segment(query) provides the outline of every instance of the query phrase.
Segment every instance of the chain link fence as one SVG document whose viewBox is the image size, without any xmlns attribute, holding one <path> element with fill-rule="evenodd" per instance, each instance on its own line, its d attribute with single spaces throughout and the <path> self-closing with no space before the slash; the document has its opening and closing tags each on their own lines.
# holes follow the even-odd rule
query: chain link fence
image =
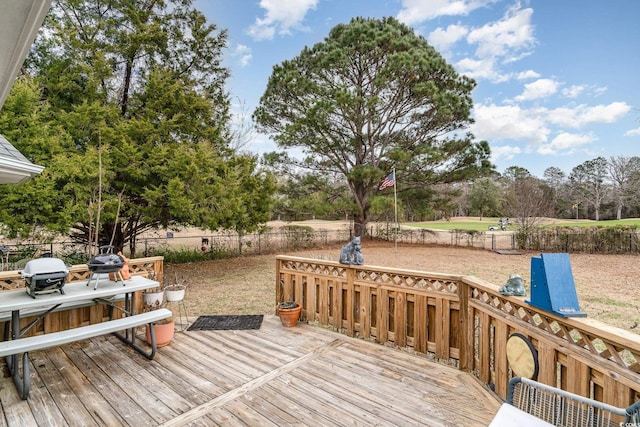
<svg viewBox="0 0 640 427">
<path fill-rule="evenodd" d="M 490 231 L 438 230 L 406 227 L 396 228 L 391 224 L 377 224 L 369 227 L 367 239 L 379 239 L 403 244 L 460 246 L 497 251 L 506 251 L 520 249 L 547 252 L 566 252 L 640 254 L 640 236 L 638 232 L 613 230 L 606 232 L 588 229 L 567 231 L 543 229 L 521 240 L 514 231 Z M 220 257 L 264 254 L 320 248 L 349 242 L 353 236 L 353 230 L 347 227 L 339 230 L 314 229 L 310 227 L 292 226 L 271 232 L 240 235 L 233 233 L 217 233 L 180 237 L 168 231 L 164 237 L 146 237 L 136 239 L 135 257 L 145 257 L 165 254 L 169 252 L 192 251 L 220 253 Z M 51 256 L 63 259 L 70 264 L 83 264 L 89 260 L 87 246 L 70 242 L 0 245 L 0 270 L 21 270 L 30 259 L 45 256 Z"/>
<path fill-rule="evenodd" d="M 171 231 L 160 237 L 145 237 L 136 239 L 135 257 L 147 257 L 183 251 L 213 252 L 223 257 L 246 255 L 255 255 L 311 249 L 346 243 L 352 239 L 354 230 L 347 228 L 336 230 L 314 229 L 308 227 L 288 227 L 275 232 L 244 234 L 228 233 L 207 234 L 188 236 L 175 236 Z M 491 233 L 418 229 L 413 230 L 404 228 L 399 230 L 383 226 L 373 226 L 368 230 L 369 235 L 363 239 L 378 239 L 407 244 L 464 246 L 495 250 L 502 249 L 512 249 L 514 245 L 512 233 Z M 42 243 L 31 243 L 0 246 L 0 268 L 4 271 L 22 269 L 30 259 L 45 256 L 51 256 L 62 259 L 69 264 L 83 264 L 89 260 L 87 245 L 69 242 Z M 127 257 L 132 255 L 125 250 Z"/>
</svg>

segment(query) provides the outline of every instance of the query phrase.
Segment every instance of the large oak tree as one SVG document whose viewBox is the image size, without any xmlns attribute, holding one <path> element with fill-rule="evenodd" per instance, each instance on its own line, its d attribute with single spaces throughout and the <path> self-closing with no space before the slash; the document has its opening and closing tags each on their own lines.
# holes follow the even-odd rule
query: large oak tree
<svg viewBox="0 0 640 427">
<path fill-rule="evenodd" d="M 334 27 L 324 41 L 302 51 L 298 56 L 275 66 L 254 116 L 260 130 L 272 134 L 280 148 L 302 148 L 304 159 L 298 159 L 298 165 L 320 175 L 342 177 L 347 184 L 357 207 L 354 213 L 357 234 L 364 234 L 369 216 L 370 200 L 385 175 L 395 168 L 399 192 L 429 188 L 430 185 L 471 179 L 491 169 L 488 159 L 490 153 L 487 142 L 474 142 L 473 136 L 465 131 L 471 120 L 473 80 L 459 75 L 425 39 L 393 18 L 377 19 L 354 18 L 349 24 Z"/>
</svg>

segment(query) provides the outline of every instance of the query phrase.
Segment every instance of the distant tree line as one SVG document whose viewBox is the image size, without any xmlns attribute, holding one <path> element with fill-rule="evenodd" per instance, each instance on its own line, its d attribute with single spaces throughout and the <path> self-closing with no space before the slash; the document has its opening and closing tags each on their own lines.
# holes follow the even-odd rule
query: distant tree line
<svg viewBox="0 0 640 427">
<path fill-rule="evenodd" d="M 517 166 L 511 166 L 502 173 L 450 184 L 432 185 L 424 190 L 429 196 L 408 191 L 401 179 L 397 183 L 397 203 L 400 221 L 433 220 L 459 216 L 496 217 L 510 218 L 522 227 L 527 228 L 534 226 L 541 217 L 601 220 L 640 217 L 640 157 L 635 156 L 629 157 L 619 156 L 607 159 L 600 157 L 587 161 L 573 168 L 568 175 L 557 167 L 548 167 L 541 178 L 534 177 L 527 169 Z M 280 195 L 274 209 L 274 218 L 297 220 L 314 218 L 331 219 L 349 219 L 350 205 L 348 192 L 335 190 L 341 188 L 339 180 L 326 178 L 322 181 L 305 174 L 281 178 L 279 189 Z M 371 199 L 372 221 L 394 221 L 394 201 L 392 192 L 380 192 Z"/>
<path fill-rule="evenodd" d="M 503 175 L 495 181 L 498 196 L 489 205 L 492 209 L 491 214 L 515 216 L 519 213 L 526 214 L 527 210 L 518 211 L 516 201 L 524 198 L 534 205 L 529 207 L 528 215 L 535 216 L 539 214 L 558 218 L 589 219 L 596 221 L 606 219 L 620 219 L 640 216 L 640 157 L 634 156 L 630 157 L 618 156 L 609 158 L 599 157 L 584 162 L 574 167 L 567 176 L 559 167 L 549 167 L 544 171 L 542 179 L 534 177 L 525 169 L 515 166 L 507 169 Z M 467 214 L 476 215 L 482 208 L 482 204 L 478 204 L 476 199 L 470 197 L 471 203 L 467 205 Z M 477 182 L 472 185 L 472 193 L 488 193 Z M 525 188 L 520 187 L 527 183 Z"/>
</svg>

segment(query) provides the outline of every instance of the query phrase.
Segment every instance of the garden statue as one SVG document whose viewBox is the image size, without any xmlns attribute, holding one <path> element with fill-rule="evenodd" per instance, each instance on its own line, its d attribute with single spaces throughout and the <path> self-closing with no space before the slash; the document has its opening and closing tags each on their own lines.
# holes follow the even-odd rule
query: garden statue
<svg viewBox="0 0 640 427">
<path fill-rule="evenodd" d="M 511 296 L 526 296 L 526 291 L 524 287 L 523 280 L 521 276 L 516 274 L 511 274 L 506 284 L 499 289 L 499 291 L 502 295 Z"/>
<path fill-rule="evenodd" d="M 364 262 L 363 256 L 361 250 L 361 241 L 359 236 L 355 236 L 352 241 L 342 247 L 340 254 L 339 263 L 345 264 L 362 265 Z"/>
</svg>

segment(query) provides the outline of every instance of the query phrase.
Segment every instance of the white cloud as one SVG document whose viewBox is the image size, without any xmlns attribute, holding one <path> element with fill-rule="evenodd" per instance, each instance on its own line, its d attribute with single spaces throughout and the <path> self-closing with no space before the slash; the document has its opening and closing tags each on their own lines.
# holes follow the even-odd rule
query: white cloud
<svg viewBox="0 0 640 427">
<path fill-rule="evenodd" d="M 490 142 L 492 150 L 492 161 L 499 159 L 509 160 L 518 154 L 534 152 L 540 155 L 570 155 L 579 151 L 588 153 L 588 147 L 599 139 L 595 134 L 588 132 L 568 132 L 567 128 L 578 129 L 594 123 L 612 123 L 623 117 L 631 108 L 628 104 L 621 102 L 614 102 L 607 105 L 589 106 L 585 105 L 568 106 L 554 109 L 542 108 L 523 108 L 518 105 L 477 104 L 474 110 L 475 121 L 470 130 L 479 138 Z M 496 141 L 521 141 L 525 144 L 522 148 L 515 145 L 495 146 Z M 626 136 L 640 136 L 640 128 L 627 131 Z M 557 135 L 549 140 L 552 133 Z"/>
<path fill-rule="evenodd" d="M 462 25 L 457 25 L 449 25 L 446 29 L 438 28 L 429 34 L 427 38 L 430 44 L 434 46 L 439 51 L 448 50 L 450 46 L 451 46 L 468 34 L 468 28 Z"/>
<path fill-rule="evenodd" d="M 532 70 L 526 70 L 528 71 L 521 72 L 516 75 L 517 80 L 526 80 L 530 79 L 539 78 L 540 74 Z"/>
<path fill-rule="evenodd" d="M 537 154 L 546 155 L 571 154 L 576 151 L 577 148 L 591 143 L 597 139 L 593 135 L 583 134 L 574 134 L 565 132 L 561 132 L 548 144 L 544 144 L 538 147 Z"/>
<path fill-rule="evenodd" d="M 476 60 L 470 58 L 466 58 L 459 61 L 454 65 L 459 73 L 477 79 L 486 79 L 496 83 L 504 82 L 510 80 L 512 76 L 509 74 L 501 74 L 496 66 L 494 58 L 484 58 Z"/>
<path fill-rule="evenodd" d="M 522 80 L 540 77 L 539 74 L 531 70 L 519 74 L 505 73 L 500 70 L 500 64 L 514 62 L 530 54 L 532 49 L 536 42 L 531 23 L 532 9 L 520 9 L 520 4 L 516 3 L 513 7 L 509 8 L 503 17 L 499 20 L 491 22 L 481 27 L 472 29 L 468 33 L 466 40 L 469 45 L 477 45 L 475 55 L 458 61 L 456 67 L 458 71 L 474 78 L 486 79 L 495 83 L 507 81 L 515 77 Z"/>
<path fill-rule="evenodd" d="M 301 24 L 307 12 L 311 9 L 315 9 L 319 0 L 260 0 L 260 7 L 265 9 L 265 18 L 256 18 L 255 23 L 248 28 L 247 33 L 255 39 L 258 40 L 272 39 L 276 33 L 281 34 L 290 34 L 291 28 L 302 28 Z"/>
<path fill-rule="evenodd" d="M 594 91 L 594 96 L 598 97 L 599 96 L 605 93 L 608 89 L 606 86 L 604 86 L 600 87 L 594 88 L 593 93 Z"/>
<path fill-rule="evenodd" d="M 501 0 L 402 0 L 402 8 L 397 17 L 398 20 L 408 25 L 412 25 L 441 16 L 454 16 L 467 15 L 472 11 L 476 9 L 496 2 Z"/>
<path fill-rule="evenodd" d="M 587 108 L 582 117 L 585 123 L 612 123 L 623 117 L 625 115 L 631 110 L 631 106 L 623 102 L 614 102 L 607 105 L 599 105 Z"/>
<path fill-rule="evenodd" d="M 475 122 L 472 126 L 472 131 L 476 137 L 490 141 L 499 140 L 524 140 L 535 144 L 545 143 L 551 131 L 545 123 L 544 118 L 518 106 L 499 106 L 492 104 L 486 105 L 480 104 L 475 107 L 474 112 Z"/>
<path fill-rule="evenodd" d="M 533 10 L 529 8 L 523 9 L 519 9 L 519 3 L 516 6 L 508 11 L 502 19 L 485 25 L 479 28 L 471 30 L 467 39 L 470 44 L 477 44 L 476 55 L 481 58 L 488 57 L 504 57 L 504 61 L 508 62 L 527 54 L 535 43 L 531 21 Z"/>
<path fill-rule="evenodd" d="M 555 81 L 550 79 L 539 79 L 531 83 L 525 84 L 524 92 L 520 95 L 515 97 L 515 100 L 520 101 L 524 101 L 537 99 L 546 97 L 551 95 L 557 92 L 559 84 Z"/>
<path fill-rule="evenodd" d="M 586 88 L 586 86 L 582 85 L 572 85 L 571 87 L 563 89 L 562 92 L 563 95 L 568 98 L 576 98 L 582 93 L 583 93 Z"/>
<path fill-rule="evenodd" d="M 237 45 L 232 54 L 233 57 L 238 58 L 238 62 L 239 62 L 241 67 L 247 66 L 252 58 L 252 52 L 251 48 L 242 44 Z"/>
<path fill-rule="evenodd" d="M 631 110 L 631 106 L 624 102 L 613 102 L 607 105 L 598 105 L 594 106 L 578 105 L 570 108 L 564 107 L 548 110 L 540 110 L 546 112 L 547 120 L 556 125 L 573 128 L 579 128 L 587 124 L 600 123 L 614 123 L 626 115 Z"/>
<path fill-rule="evenodd" d="M 511 160 L 517 155 L 522 153 L 522 148 L 515 146 L 491 146 L 491 161 L 494 162 L 500 159 Z"/>
</svg>

